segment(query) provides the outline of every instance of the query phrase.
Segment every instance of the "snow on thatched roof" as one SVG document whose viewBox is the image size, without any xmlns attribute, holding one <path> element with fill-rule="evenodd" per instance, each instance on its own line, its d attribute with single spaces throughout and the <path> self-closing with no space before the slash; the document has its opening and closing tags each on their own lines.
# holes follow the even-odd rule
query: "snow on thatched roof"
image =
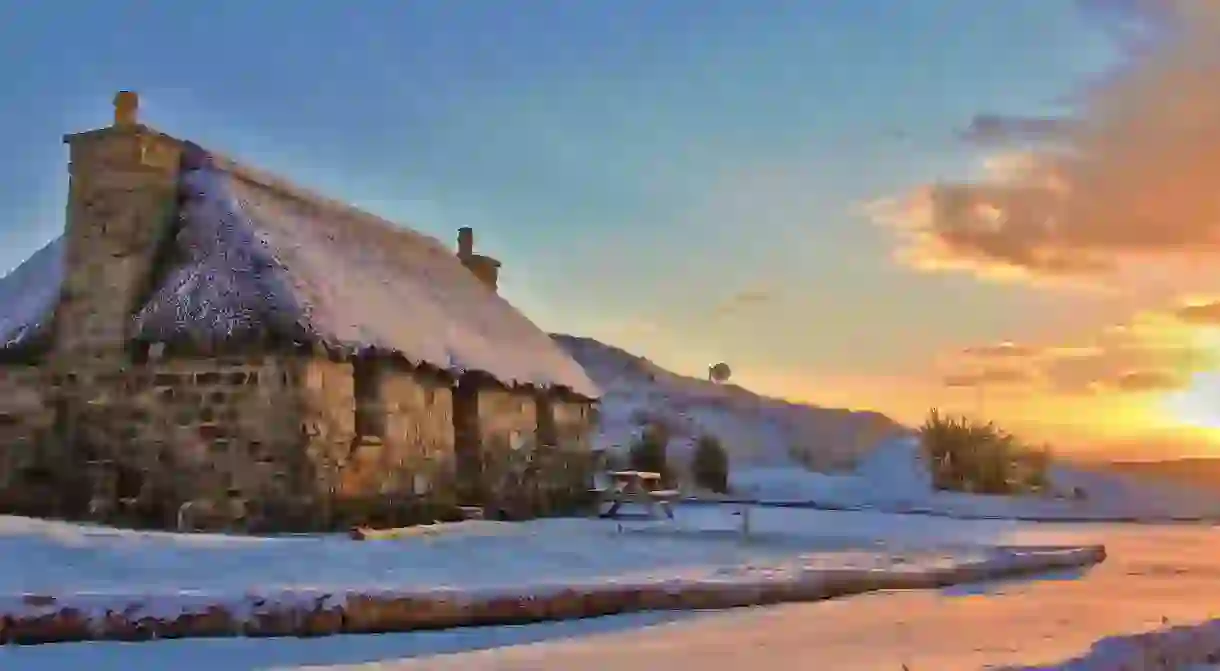
<svg viewBox="0 0 1220 671">
<path fill-rule="evenodd" d="M 63 276 L 64 250 L 63 237 L 50 242 L 10 273 L 0 279 L 0 349 L 17 347 L 27 344 L 49 326 L 60 291 Z"/>
<path fill-rule="evenodd" d="M 411 362 L 453 372 L 482 371 L 509 385 L 560 386 L 591 399 L 601 394 L 579 365 L 534 324 L 466 269 L 452 252 L 435 239 L 385 221 L 348 205 L 328 200 L 231 161 L 191 148 L 184 159 L 182 224 L 176 242 L 179 259 L 136 317 L 139 336 L 145 340 L 224 339 L 265 327 L 289 337 L 319 341 L 331 348 L 349 352 L 373 350 L 400 355 Z"/>
</svg>

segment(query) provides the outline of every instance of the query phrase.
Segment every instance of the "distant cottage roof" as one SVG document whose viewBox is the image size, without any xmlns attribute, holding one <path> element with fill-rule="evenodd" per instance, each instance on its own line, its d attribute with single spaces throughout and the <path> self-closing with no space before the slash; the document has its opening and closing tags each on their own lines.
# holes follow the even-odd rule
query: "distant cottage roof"
<svg viewBox="0 0 1220 671">
<path fill-rule="evenodd" d="M 224 340 L 266 328 L 290 338 L 315 341 L 348 354 L 372 350 L 399 355 L 412 363 L 454 372 L 482 371 L 511 386 L 563 387 L 590 399 L 601 395 L 582 367 L 527 318 L 481 281 L 436 239 L 393 224 L 345 204 L 326 199 L 188 143 L 180 176 L 181 206 L 173 265 L 159 278 L 150 299 L 134 315 L 137 337 L 147 341 Z M 49 244 L 0 281 L 0 348 L 24 344 L 48 326 L 63 277 L 63 238 Z"/>
</svg>

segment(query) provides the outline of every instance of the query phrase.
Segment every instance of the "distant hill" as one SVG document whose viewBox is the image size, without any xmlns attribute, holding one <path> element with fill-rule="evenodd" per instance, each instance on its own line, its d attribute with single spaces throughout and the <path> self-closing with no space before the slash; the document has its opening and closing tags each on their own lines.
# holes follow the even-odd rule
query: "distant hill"
<svg viewBox="0 0 1220 671">
<path fill-rule="evenodd" d="M 659 419 L 672 430 L 671 453 L 683 459 L 699 435 L 708 434 L 718 437 L 729 453 L 734 468 L 799 466 L 828 471 L 852 468 L 861 456 L 886 439 L 911 433 L 909 429 L 880 413 L 819 407 L 758 395 L 734 384 L 716 384 L 704 379 L 681 376 L 662 368 L 647 359 L 590 338 L 556 334 L 551 337 L 580 363 L 605 393 L 601 406 L 601 432 L 595 439 L 597 447 L 626 449 L 645 422 Z"/>
<path fill-rule="evenodd" d="M 1099 470 L 1105 470 L 1143 478 L 1179 483 L 1220 492 L 1220 458 L 1193 457 L 1155 461 L 1116 461 L 1094 466 Z"/>
</svg>

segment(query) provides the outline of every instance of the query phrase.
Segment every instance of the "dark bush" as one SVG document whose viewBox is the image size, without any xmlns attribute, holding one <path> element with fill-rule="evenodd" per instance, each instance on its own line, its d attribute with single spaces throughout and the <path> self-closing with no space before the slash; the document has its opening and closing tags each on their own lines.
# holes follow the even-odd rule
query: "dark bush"
<svg viewBox="0 0 1220 671">
<path fill-rule="evenodd" d="M 548 516 L 568 515 L 586 512 L 595 503 L 591 488 L 595 454 L 581 447 L 547 446 L 530 444 L 517 449 L 501 451 L 498 459 L 491 460 L 490 466 L 495 474 L 492 506 L 496 515 L 503 519 L 517 520 Z"/>
<path fill-rule="evenodd" d="M 670 437 L 668 427 L 655 421 L 644 426 L 630 448 L 629 455 L 629 462 L 633 470 L 660 473 L 666 481 L 671 481 L 671 474 L 668 464 L 667 450 Z"/>
<path fill-rule="evenodd" d="M 729 459 L 726 451 L 718 438 L 711 435 L 703 435 L 698 440 L 695 446 L 691 468 L 693 477 L 696 485 L 713 492 L 723 494 L 728 492 Z"/>
<path fill-rule="evenodd" d="M 990 421 L 985 423 L 964 417 L 945 417 L 933 408 L 920 431 L 921 445 L 931 465 L 934 486 L 939 489 L 986 494 L 1010 494 L 1042 492 L 1046 490 L 1051 457 L 1048 449 L 1028 446 Z"/>
</svg>

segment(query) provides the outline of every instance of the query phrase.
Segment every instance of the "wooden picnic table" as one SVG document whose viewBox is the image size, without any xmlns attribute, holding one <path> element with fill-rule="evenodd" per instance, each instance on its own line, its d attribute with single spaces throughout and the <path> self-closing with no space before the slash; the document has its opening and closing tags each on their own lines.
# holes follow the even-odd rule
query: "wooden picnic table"
<svg viewBox="0 0 1220 671">
<path fill-rule="evenodd" d="M 662 477 L 660 473 L 641 471 L 616 471 L 609 473 L 612 482 L 608 488 L 597 491 L 600 499 L 599 504 L 606 501 L 611 501 L 611 507 L 600 516 L 615 519 L 624 504 L 629 503 L 644 505 L 650 516 L 655 516 L 658 506 L 668 518 L 673 519 L 672 501 L 679 495 L 676 490 L 662 489 Z"/>
</svg>

